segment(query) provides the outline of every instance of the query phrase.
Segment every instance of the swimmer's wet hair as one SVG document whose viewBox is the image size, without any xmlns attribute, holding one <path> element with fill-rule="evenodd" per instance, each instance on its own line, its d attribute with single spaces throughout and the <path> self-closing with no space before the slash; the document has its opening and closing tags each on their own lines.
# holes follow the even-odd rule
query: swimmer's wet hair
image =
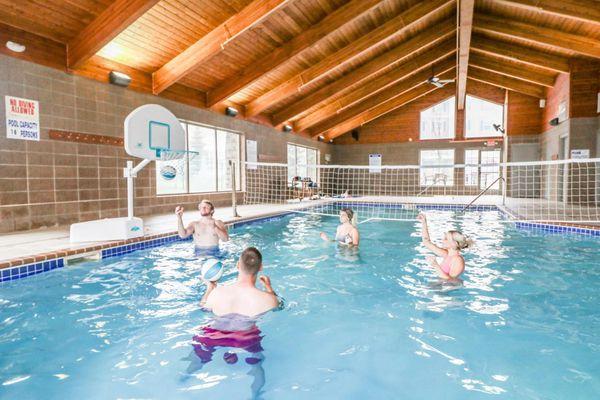
<svg viewBox="0 0 600 400">
<path fill-rule="evenodd" d="M 356 226 L 357 219 L 357 215 L 356 214 L 352 209 L 348 208 L 342 208 L 341 211 L 345 213 L 346 213 L 351 224 Z"/>
<path fill-rule="evenodd" d="M 256 275 L 259 271 L 262 264 L 262 255 L 259 250 L 254 247 L 247 247 L 242 253 L 240 257 L 240 267 L 244 272 L 252 275 Z"/>
<path fill-rule="evenodd" d="M 202 199 L 204 200 L 201 200 L 200 204 L 205 203 L 209 205 L 211 209 L 212 212 L 214 212 L 214 206 L 212 202 L 211 201 L 207 199 Z"/>
<path fill-rule="evenodd" d="M 466 249 L 471 247 L 474 245 L 474 241 L 469 238 L 460 232 L 458 231 L 452 230 L 447 232 L 451 234 L 452 239 L 456 242 L 457 245 L 460 250 Z"/>
</svg>

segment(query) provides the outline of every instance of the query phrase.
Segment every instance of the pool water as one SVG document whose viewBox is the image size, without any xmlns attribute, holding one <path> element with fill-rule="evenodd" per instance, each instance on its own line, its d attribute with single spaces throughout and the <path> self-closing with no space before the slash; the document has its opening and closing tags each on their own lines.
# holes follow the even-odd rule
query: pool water
<svg viewBox="0 0 600 400">
<path fill-rule="evenodd" d="M 200 363 L 191 343 L 212 316 L 197 307 L 203 290 L 190 242 L 182 242 L 95 262 L 88 262 L 0 285 L 0 399 L 250 399 L 473 399 L 494 397 L 504 399 L 593 399 L 600 393 L 600 270 L 598 261 L 600 238 L 517 230 L 494 211 L 471 212 L 463 216 L 451 211 L 429 211 L 430 229 L 434 239 L 450 228 L 459 229 L 476 240 L 476 246 L 465 255 L 467 265 L 462 288 L 440 284 L 425 261 L 426 251 L 420 242 L 420 223 L 372 220 L 359 225 L 362 238 L 358 253 L 320 240 L 319 231 L 335 234 L 336 218 L 314 215 L 289 215 L 277 220 L 243 226 L 233 231 L 232 240 L 223 246 L 227 271 L 221 282 L 234 280 L 236 256 L 247 246 L 254 245 L 263 251 L 265 270 L 277 292 L 285 299 L 285 309 L 267 314 L 259 322 L 262 350 L 258 356 L 237 348 L 217 348 L 208 364 Z"/>
</svg>

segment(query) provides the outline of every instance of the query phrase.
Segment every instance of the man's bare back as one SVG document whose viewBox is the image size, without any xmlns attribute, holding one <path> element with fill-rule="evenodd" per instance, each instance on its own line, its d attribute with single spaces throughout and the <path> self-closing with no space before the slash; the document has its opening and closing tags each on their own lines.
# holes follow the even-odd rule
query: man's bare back
<svg viewBox="0 0 600 400">
<path fill-rule="evenodd" d="M 261 282 L 265 288 L 264 291 L 257 288 L 256 283 L 258 273 L 262 268 L 262 256 L 258 250 L 254 248 L 248 248 L 242 254 L 238 263 L 238 278 L 235 283 L 228 285 L 218 286 L 213 282 L 206 282 L 207 289 L 201 301 L 202 306 L 211 310 L 215 315 L 220 316 L 228 314 L 237 314 L 252 317 L 262 314 L 277 307 L 279 303 L 278 299 L 271 286 L 270 279 L 264 275 L 260 277 Z"/>
</svg>

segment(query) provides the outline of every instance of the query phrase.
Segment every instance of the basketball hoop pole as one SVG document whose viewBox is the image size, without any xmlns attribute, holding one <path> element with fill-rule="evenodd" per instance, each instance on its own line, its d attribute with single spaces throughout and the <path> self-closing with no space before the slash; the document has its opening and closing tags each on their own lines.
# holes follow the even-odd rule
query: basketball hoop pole
<svg viewBox="0 0 600 400">
<path fill-rule="evenodd" d="M 134 215 L 134 178 L 137 177 L 137 173 L 141 170 L 153 160 L 145 159 L 134 168 L 132 161 L 127 161 L 127 165 L 124 169 L 124 176 L 127 180 L 127 195 L 128 215 L 128 219 L 133 219 Z"/>
</svg>

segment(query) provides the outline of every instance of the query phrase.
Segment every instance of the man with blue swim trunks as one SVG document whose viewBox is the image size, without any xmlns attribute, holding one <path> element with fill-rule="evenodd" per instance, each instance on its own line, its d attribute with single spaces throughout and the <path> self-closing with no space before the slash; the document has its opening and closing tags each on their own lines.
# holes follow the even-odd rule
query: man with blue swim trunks
<svg viewBox="0 0 600 400">
<path fill-rule="evenodd" d="M 226 227 L 222 221 L 213 218 L 214 210 L 213 204 L 208 200 L 202 200 L 198 206 L 201 216 L 199 220 L 190 222 L 186 229 L 182 219 L 184 208 L 180 206 L 176 207 L 175 211 L 178 221 L 178 233 L 180 238 L 184 239 L 192 235 L 197 250 L 202 251 L 211 252 L 219 249 L 219 241 L 229 241 L 229 236 Z"/>
</svg>

